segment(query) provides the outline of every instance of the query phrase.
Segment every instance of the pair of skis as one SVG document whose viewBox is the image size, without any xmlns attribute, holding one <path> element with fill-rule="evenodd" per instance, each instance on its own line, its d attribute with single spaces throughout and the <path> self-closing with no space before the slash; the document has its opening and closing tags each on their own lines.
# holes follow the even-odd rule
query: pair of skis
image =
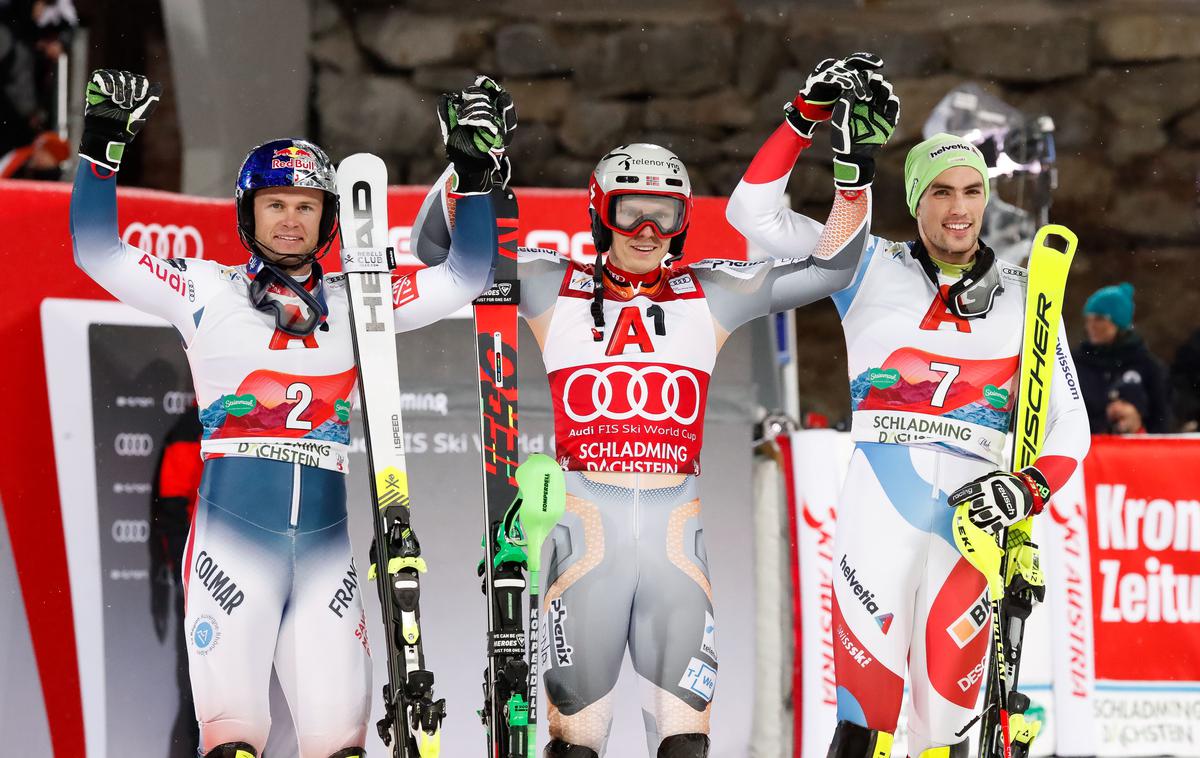
<svg viewBox="0 0 1200 758">
<path fill-rule="evenodd" d="M 1044 584 L 1030 584 L 1018 573 L 1009 581 L 1009 560 L 1014 551 L 1026 546 L 1034 550 L 1034 572 L 1040 575 L 1035 546 L 1031 541 L 1032 519 L 1021 520 L 994 539 L 972 524 L 961 506 L 955 514 L 953 531 L 964 556 L 986 576 L 992 615 L 993 653 L 985 691 L 979 749 L 980 758 L 1025 758 L 1041 724 L 1025 720 L 1029 698 L 1017 690 L 1025 623 L 1035 603 L 1044 597 Z M 1033 464 L 1041 449 L 1046 429 L 1059 326 L 1066 280 L 1078 242 L 1075 234 L 1062 225 L 1045 225 L 1035 235 L 1029 261 L 1021 356 L 1016 395 L 1012 468 L 1015 472 Z M 1046 244 L 1051 235 L 1063 241 L 1061 250 Z"/>
<path fill-rule="evenodd" d="M 385 715 L 376 727 L 392 758 L 434 758 L 439 755 L 445 702 L 433 698 L 434 676 L 425 666 L 419 614 L 420 574 L 427 569 L 410 518 L 410 498 L 406 468 L 391 287 L 393 252 L 388 246 L 386 166 L 377 156 L 359 153 L 345 158 L 338 168 L 343 270 L 347 273 L 352 330 L 375 515 L 370 578 L 377 582 L 384 622 L 388 682 L 383 688 Z M 566 505 L 562 469 L 548 456 L 536 455 L 518 467 L 516 358 L 519 288 L 516 271 L 518 205 L 512 191 L 498 188 L 492 192 L 500 248 L 494 286 L 475 302 L 485 500 L 485 558 L 481 567 L 488 604 L 488 663 L 483 716 L 491 758 L 529 758 L 536 744 L 536 637 L 538 629 L 538 579 L 541 547 Z M 527 569 L 531 577 L 528 639 L 524 636 L 522 603 Z"/>
<path fill-rule="evenodd" d="M 497 224 L 499 253 L 492 287 L 474 302 L 474 316 L 479 367 L 480 431 L 485 501 L 484 556 L 479 568 L 488 610 L 487 667 L 483 686 L 484 708 L 478 712 L 486 728 L 489 758 L 528 758 L 536 752 L 540 553 L 545 540 L 565 510 L 565 483 L 560 466 L 550 457 L 536 453 L 518 466 L 517 309 L 520 294 L 517 270 L 518 203 L 511 189 L 496 187 L 491 196 Z M 529 625 L 524 629 L 522 595 L 529 589 Z"/>
</svg>

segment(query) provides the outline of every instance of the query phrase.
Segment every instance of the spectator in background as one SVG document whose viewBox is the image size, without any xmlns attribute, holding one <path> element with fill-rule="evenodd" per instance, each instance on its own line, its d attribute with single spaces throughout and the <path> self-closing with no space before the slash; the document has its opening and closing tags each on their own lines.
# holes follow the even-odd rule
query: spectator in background
<svg viewBox="0 0 1200 758">
<path fill-rule="evenodd" d="M 1143 384 L 1139 381 L 1120 381 L 1108 391 L 1108 402 L 1105 410 L 1106 432 L 1112 434 L 1143 434 L 1147 431 L 1143 420 L 1148 412 L 1148 397 Z"/>
<path fill-rule="evenodd" d="M 1134 302 L 1134 287 L 1127 282 L 1099 289 L 1088 298 L 1084 307 L 1086 337 L 1074 355 L 1082 392 L 1089 416 L 1092 434 L 1108 433 L 1109 422 L 1107 410 L 1110 391 L 1119 385 L 1140 384 L 1146 399 L 1145 411 L 1140 414 L 1145 430 L 1150 433 L 1165 433 L 1171 431 L 1170 422 L 1169 391 L 1165 366 L 1149 350 L 1141 337 L 1133 328 Z"/>
<path fill-rule="evenodd" d="M 72 0 L 0 0 L 0 178 L 61 179 L 61 163 L 71 154 L 60 135 L 55 133 L 59 119 L 57 89 L 59 85 L 59 59 L 66 54 L 79 21 Z"/>
<path fill-rule="evenodd" d="M 183 758 L 197 755 L 199 744 L 199 729 L 190 685 L 184 617 L 184 589 L 182 583 L 184 554 L 202 473 L 200 446 L 203 429 L 194 400 L 192 406 L 181 415 L 168 432 L 160 447 L 162 452 L 157 464 L 150 505 L 150 518 L 151 612 L 156 636 L 160 642 L 166 642 L 171 618 L 175 619 L 173 638 L 176 651 L 176 678 L 180 703 L 164 758 Z"/>
<path fill-rule="evenodd" d="M 1179 431 L 1188 432 L 1200 432 L 1200 328 L 1192 333 L 1188 339 L 1178 350 L 1171 368 L 1171 381 L 1174 392 L 1176 416 L 1181 426 Z"/>
</svg>

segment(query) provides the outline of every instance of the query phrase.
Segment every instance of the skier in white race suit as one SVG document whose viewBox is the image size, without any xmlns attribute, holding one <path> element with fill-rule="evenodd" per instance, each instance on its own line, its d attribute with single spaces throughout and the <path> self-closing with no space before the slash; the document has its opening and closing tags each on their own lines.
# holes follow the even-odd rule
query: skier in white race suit
<svg viewBox="0 0 1200 758">
<path fill-rule="evenodd" d="M 162 87 L 125 71 L 100 70 L 89 79 L 79 166 L 70 205 L 76 264 L 120 301 L 166 320 L 179 332 L 192 371 L 202 425 L 203 476 L 183 562 L 189 666 L 203 755 L 212 758 L 254 758 L 262 753 L 270 728 L 269 681 L 274 665 L 295 722 L 300 758 L 362 758 L 369 714 L 370 664 L 360 577 L 354 564 L 347 528 L 346 482 L 351 398 L 357 383 L 345 275 L 323 275 L 318 260 L 337 235 L 338 199 L 334 168 L 320 147 L 301 139 L 276 139 L 252 149 L 243 164 L 237 183 L 237 230 L 251 255 L 248 264 L 231 266 L 193 258 L 164 260 L 121 242 L 117 220 L 116 178 L 123 152 L 155 107 Z M 456 215 L 444 263 L 392 281 L 395 329 L 414 330 L 464 307 L 486 287 L 497 249 L 494 217 L 487 194 L 455 195 Z M 458 128 L 498 132 L 499 121 L 490 104 Z M 482 155 L 478 165 L 455 160 L 463 187 L 473 172 L 490 176 L 493 160 Z"/>
<path fill-rule="evenodd" d="M 1065 333 L 1059 323 L 1044 447 L 1033 465 L 1016 473 L 1005 470 L 1005 447 L 1011 420 L 1022 337 L 1027 272 L 997 258 L 978 236 L 989 194 L 988 169 L 980 150 L 960 138 L 940 133 L 914 147 L 907 155 L 904 178 L 907 205 L 918 226 L 916 240 L 896 243 L 872 236 L 848 286 L 833 295 L 843 326 L 848 356 L 854 451 L 839 503 L 834 541 L 833 622 L 838 722 L 828 756 L 839 758 L 888 757 L 902 702 L 906 665 L 911 689 L 908 741 L 910 755 L 931 758 L 967 755 L 968 743 L 961 735 L 975 714 L 991 635 L 985 577 L 960 554 L 950 529 L 954 506 L 969 502 L 971 521 L 992 534 L 1038 512 L 1082 462 L 1091 440 Z M 804 243 L 804 219 L 783 205 L 783 192 L 803 139 L 781 127 L 761 148 L 728 204 L 727 219 L 750 240 L 773 254 L 783 254 Z"/>
<path fill-rule="evenodd" d="M 718 351 L 735 328 L 757 317 L 807 304 L 848 286 L 869 232 L 870 182 L 837 188 L 827 225 L 804 219 L 797 243 L 776 259 L 757 261 L 710 260 L 680 266 L 693 204 L 687 169 L 673 152 L 651 144 L 632 144 L 616 147 L 601 159 L 588 184 L 596 264 L 586 266 L 550 250 L 521 248 L 519 252 L 520 310 L 542 350 L 553 401 L 557 458 L 567 473 L 567 513 L 555 531 L 541 647 L 551 739 L 545 754 L 554 758 L 593 758 L 604 751 L 612 717 L 613 693 L 627 644 L 641 684 L 649 754 L 667 758 L 707 756 L 710 709 L 718 667 L 711 594 L 696 484 L 708 384 Z M 814 87 L 820 96 L 809 115 L 828 119 L 839 102 L 844 120 L 864 111 L 895 122 L 899 104 L 876 70 L 881 61 L 871 56 L 831 67 Z M 438 264 L 445 249 L 444 188 L 435 186 L 414 225 L 413 247 L 426 263 Z M 847 139 L 840 147 L 839 161 L 867 166 L 879 144 Z"/>
</svg>

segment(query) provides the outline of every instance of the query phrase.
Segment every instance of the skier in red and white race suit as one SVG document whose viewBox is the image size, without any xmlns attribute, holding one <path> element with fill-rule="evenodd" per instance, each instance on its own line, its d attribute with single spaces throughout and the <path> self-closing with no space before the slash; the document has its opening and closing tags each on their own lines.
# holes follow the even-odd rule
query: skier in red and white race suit
<svg viewBox="0 0 1200 758">
<path fill-rule="evenodd" d="M 906 665 L 910 676 L 908 752 L 928 758 L 967 755 L 967 741 L 959 736 L 975 714 L 989 643 L 989 607 L 984 578 L 959 552 L 951 532 L 952 507 L 969 502 L 971 521 L 992 534 L 1038 512 L 1078 466 L 1090 444 L 1088 421 L 1061 323 L 1049 397 L 1048 428 L 1040 458 L 1019 473 L 1004 469 L 1022 339 L 1027 271 L 997 259 L 978 236 L 989 193 L 988 167 L 980 151 L 962 139 L 942 133 L 912 148 L 905 164 L 905 196 L 917 226 L 917 240 L 898 243 L 872 237 L 848 287 L 832 295 L 842 320 L 848 355 L 854 451 L 839 503 L 834 541 L 833 620 L 838 722 L 829 757 L 872 758 L 889 755 L 902 701 Z M 805 221 L 783 204 L 784 187 L 805 138 L 783 126 L 768 138 L 730 199 L 727 219 L 752 242 L 775 254 L 792 249 L 804 238 L 795 229 Z"/>
<path fill-rule="evenodd" d="M 337 234 L 338 198 L 334 168 L 320 147 L 301 139 L 278 139 L 252 149 L 239 172 L 236 201 L 239 233 L 251 256 L 247 265 L 227 266 L 203 259 L 161 259 L 121 242 L 117 221 L 116 178 L 123 152 L 156 106 L 162 87 L 128 72 L 100 70 L 89 80 L 79 167 L 70 204 L 76 264 L 120 301 L 166 320 L 179 332 L 191 367 L 202 421 L 203 475 L 183 562 L 190 675 L 204 756 L 211 758 L 253 758 L 262 753 L 270 728 L 269 685 L 273 665 L 291 708 L 301 758 L 361 758 L 369 714 L 370 662 L 360 584 L 347 531 L 346 481 L 351 399 L 357 385 L 345 275 L 323 275 L 318 260 Z M 487 194 L 455 196 L 456 212 L 445 263 L 392 281 L 396 330 L 418 329 L 466 305 L 485 288 L 497 252 L 494 217 Z M 458 127 L 498 133 L 499 121 L 490 104 Z M 492 158 L 480 155 L 480 162 L 455 161 L 464 187 L 471 172 L 490 175 Z"/>
<path fill-rule="evenodd" d="M 706 395 L 716 356 L 733 330 L 752 319 L 807 304 L 847 286 L 869 233 L 870 186 L 836 192 L 827 226 L 805 219 L 799 241 L 779 258 L 759 261 L 710 260 L 679 266 L 692 208 L 691 188 L 684 163 L 671 151 L 651 144 L 628 144 L 613 149 L 601 159 L 590 180 L 590 210 L 597 257 L 594 265 L 582 265 L 550 250 L 522 248 L 519 252 L 520 311 L 541 347 L 553 398 L 556 454 L 567 474 L 567 513 L 555 531 L 541 647 L 551 739 L 545 754 L 555 758 L 593 758 L 604 751 L 611 721 L 615 686 L 627 644 L 642 687 L 649 754 L 670 758 L 707 756 L 710 709 L 718 667 L 714 618 L 697 487 Z M 413 228 L 414 249 L 428 264 L 441 260 L 445 218 L 442 187 L 434 187 Z M 862 70 L 838 69 L 837 77 L 857 84 L 857 97 L 879 112 L 887 111 L 890 88 L 868 70 L 879 65 L 877 60 Z M 847 142 L 842 151 L 866 163 L 876 147 Z M 822 114 L 827 118 L 843 86 L 838 83 Z"/>
</svg>

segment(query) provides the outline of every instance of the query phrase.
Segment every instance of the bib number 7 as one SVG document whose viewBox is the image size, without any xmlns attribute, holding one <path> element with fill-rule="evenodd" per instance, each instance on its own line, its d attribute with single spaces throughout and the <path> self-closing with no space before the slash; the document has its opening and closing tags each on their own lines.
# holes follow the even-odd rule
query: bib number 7
<svg viewBox="0 0 1200 758">
<path fill-rule="evenodd" d="M 931 372 L 943 374 L 930 402 L 931 407 L 940 408 L 944 406 L 952 384 L 961 371 L 961 367 L 956 364 L 935 361 L 931 361 L 929 365 Z"/>
</svg>

